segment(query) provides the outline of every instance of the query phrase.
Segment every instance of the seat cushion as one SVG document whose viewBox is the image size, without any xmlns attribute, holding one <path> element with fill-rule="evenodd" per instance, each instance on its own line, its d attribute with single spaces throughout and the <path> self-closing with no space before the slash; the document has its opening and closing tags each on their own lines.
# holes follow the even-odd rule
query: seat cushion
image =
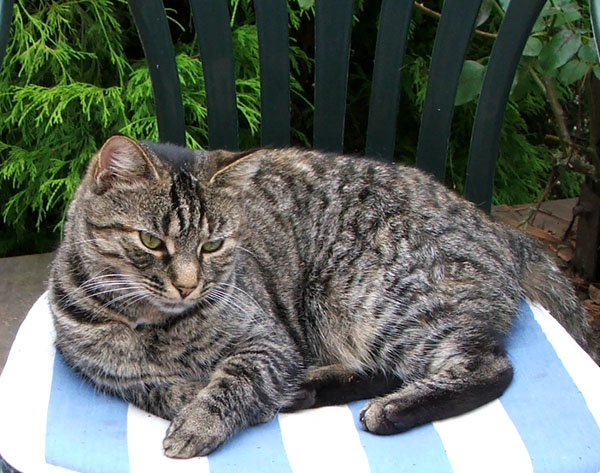
<svg viewBox="0 0 600 473">
<path fill-rule="evenodd" d="M 405 433 L 389 436 L 378 436 L 362 431 L 357 417 L 365 401 L 289 414 L 280 414 L 270 422 L 244 430 L 208 457 L 174 461 L 163 455 L 161 443 L 169 422 L 144 412 L 120 400 L 100 393 L 68 368 L 53 346 L 54 333 L 46 294 L 33 307 L 20 328 L 0 380 L 0 454 L 9 465 L 23 473 L 62 472 L 108 473 L 165 471 L 172 472 L 335 472 L 501 472 L 588 473 L 600 471 L 600 369 L 549 314 L 541 307 L 524 302 L 506 345 L 515 369 L 514 381 L 501 398 L 465 415 L 423 426 Z"/>
</svg>

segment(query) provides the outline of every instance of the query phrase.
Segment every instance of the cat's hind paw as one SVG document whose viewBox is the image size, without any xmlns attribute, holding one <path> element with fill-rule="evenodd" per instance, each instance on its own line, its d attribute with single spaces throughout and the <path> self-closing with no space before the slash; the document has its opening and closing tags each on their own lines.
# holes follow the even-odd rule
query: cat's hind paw
<svg viewBox="0 0 600 473">
<path fill-rule="evenodd" d="M 371 400 L 360 412 L 359 419 L 363 427 L 366 431 L 381 435 L 386 435 L 393 434 L 405 431 L 415 426 L 415 422 L 411 417 L 409 412 L 398 402 L 385 397 Z"/>
</svg>

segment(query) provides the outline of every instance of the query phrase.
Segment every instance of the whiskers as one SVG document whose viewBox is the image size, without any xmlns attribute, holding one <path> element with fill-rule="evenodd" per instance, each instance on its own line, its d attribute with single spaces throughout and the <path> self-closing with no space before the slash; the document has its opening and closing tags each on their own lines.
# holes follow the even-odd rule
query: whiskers
<svg viewBox="0 0 600 473">
<path fill-rule="evenodd" d="M 204 299 L 210 302 L 215 302 L 223 304 L 226 307 L 235 311 L 243 313 L 245 317 L 252 316 L 254 318 L 259 314 L 266 317 L 266 313 L 262 307 L 250 294 L 233 284 L 221 282 L 211 285 L 206 292 Z"/>
<path fill-rule="evenodd" d="M 108 274 L 101 274 L 90 278 L 82 284 L 77 287 L 83 293 L 82 297 L 88 300 L 96 300 L 102 303 L 99 309 L 111 308 L 119 310 L 125 309 L 130 307 L 141 301 L 150 299 L 152 296 L 152 292 L 144 282 L 131 280 L 127 275 L 119 273 L 112 273 Z M 67 295 L 62 299 L 71 297 Z"/>
<path fill-rule="evenodd" d="M 242 245 L 238 245 L 237 248 L 238 249 L 243 251 L 251 256 L 256 260 L 260 260 L 259 259 L 256 254 L 246 248 L 241 246 Z"/>
</svg>

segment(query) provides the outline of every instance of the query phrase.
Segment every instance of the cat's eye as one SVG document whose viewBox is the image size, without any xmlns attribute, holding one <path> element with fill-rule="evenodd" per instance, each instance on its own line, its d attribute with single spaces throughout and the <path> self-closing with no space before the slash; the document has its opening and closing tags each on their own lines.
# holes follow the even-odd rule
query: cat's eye
<svg viewBox="0 0 600 473">
<path fill-rule="evenodd" d="M 148 248 L 154 250 L 158 249 L 163 245 L 163 241 L 156 237 L 146 232 L 140 231 L 139 234 L 141 242 Z"/>
<path fill-rule="evenodd" d="M 205 253 L 211 253 L 216 251 L 220 249 L 224 243 L 224 239 L 217 239 L 215 240 L 210 240 L 204 243 L 201 248 L 201 251 Z"/>
</svg>

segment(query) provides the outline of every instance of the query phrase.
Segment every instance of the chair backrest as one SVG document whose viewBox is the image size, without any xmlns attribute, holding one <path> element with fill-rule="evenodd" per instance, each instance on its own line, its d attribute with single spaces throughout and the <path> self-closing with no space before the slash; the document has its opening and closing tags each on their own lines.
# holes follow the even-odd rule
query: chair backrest
<svg viewBox="0 0 600 473">
<path fill-rule="evenodd" d="M 510 1 L 492 50 L 481 92 L 472 134 L 465 195 L 488 212 L 491 205 L 494 172 L 501 128 L 511 86 L 523 47 L 546 0 Z M 418 139 L 417 166 L 444 180 L 456 93 L 465 56 L 482 0 L 445 0 L 435 39 L 429 73 L 428 86 Z M 354 0 L 315 0 L 315 42 L 313 147 L 321 150 L 343 152 L 348 79 Z M 239 145 L 233 49 L 227 0 L 189 0 L 202 59 L 205 80 L 210 148 L 237 149 Z M 376 45 L 366 140 L 365 155 L 387 161 L 393 161 L 404 53 L 414 4 L 413 0 L 382 0 Z M 290 79 L 287 0 L 254 0 L 259 44 L 261 93 L 261 144 L 275 146 L 290 145 Z M 149 66 L 161 141 L 184 144 L 185 140 L 184 113 L 173 45 L 170 37 L 167 16 L 162 0 L 128 0 Z M 5 51 L 12 0 L 0 0 L 0 56 Z"/>
<path fill-rule="evenodd" d="M 482 208 L 490 211 L 494 172 L 502 123 L 511 85 L 523 47 L 546 0 L 531 0 L 526 2 L 510 2 L 492 51 L 481 93 L 472 134 L 465 195 Z M 456 92 L 467 48 L 482 0 L 445 0 L 434 44 L 427 92 L 419 135 L 417 165 L 440 179 L 444 178 Z M 354 0 L 315 0 L 315 76 L 313 148 L 342 153 L 344 141 L 344 124 Z M 413 0 L 383 0 L 380 14 L 366 141 L 366 155 L 389 161 L 393 158 L 403 59 L 413 7 Z M 238 145 L 234 69 L 227 1 L 190 0 L 205 72 L 210 147 L 236 149 Z M 262 120 L 261 125 L 261 144 L 266 145 L 286 146 L 290 140 L 290 105 L 287 6 L 286 0 L 255 0 L 260 56 Z M 174 85 L 177 75 L 172 46 L 161 40 L 169 37 L 166 16 L 160 0 L 128 0 L 151 68 L 161 139 L 183 143 L 183 108 L 180 100 L 172 100 L 180 91 Z"/>
<path fill-rule="evenodd" d="M 2 67 L 4 56 L 6 51 L 6 47 L 8 42 L 13 10 L 12 11 L 13 4 L 13 0 L 0 0 L 0 70 Z"/>
</svg>

